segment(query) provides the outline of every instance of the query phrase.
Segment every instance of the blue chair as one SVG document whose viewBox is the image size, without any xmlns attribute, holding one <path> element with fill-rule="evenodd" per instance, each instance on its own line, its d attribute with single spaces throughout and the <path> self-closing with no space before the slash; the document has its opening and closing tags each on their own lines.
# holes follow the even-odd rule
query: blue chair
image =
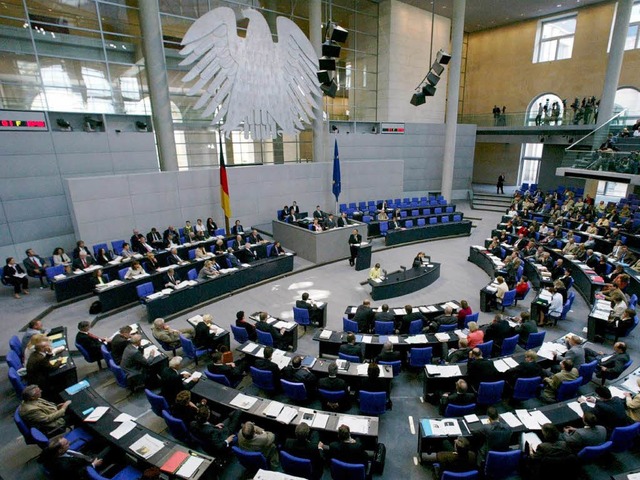
<svg viewBox="0 0 640 480">
<path fill-rule="evenodd" d="M 491 357 L 492 350 L 493 346 L 493 340 L 491 340 L 477 345 L 477 347 L 482 353 L 483 358 L 487 359 Z"/>
<path fill-rule="evenodd" d="M 523 274 L 524 268 L 524 266 L 522 265 L 518 267 L 516 274 L 516 281 L 519 282 Z"/>
<path fill-rule="evenodd" d="M 214 374 L 208 371 L 209 370 L 204 370 L 204 373 L 207 378 L 215 382 L 220 384 L 231 388 L 235 388 L 239 382 L 235 382 L 234 386 L 231 383 L 227 376 L 226 376 L 222 374 Z"/>
<path fill-rule="evenodd" d="M 479 312 L 478 312 L 467 315 L 465 318 L 464 325 L 465 328 L 468 328 L 468 324 L 471 322 L 476 322 L 477 324 L 479 317 Z"/>
<path fill-rule="evenodd" d="M 284 451 L 280 451 L 280 457 L 281 467 L 286 474 L 304 478 L 307 479 L 313 478 L 313 470 L 311 460 L 294 456 Z"/>
<path fill-rule="evenodd" d="M 416 225 L 419 227 L 425 226 L 426 224 L 426 219 L 424 218 L 418 218 L 416 222 Z"/>
<path fill-rule="evenodd" d="M 118 270 L 118 276 L 121 281 L 124 281 L 125 277 L 126 274 L 129 269 L 128 267 L 126 268 L 125 268 Z"/>
<path fill-rule="evenodd" d="M 226 234 L 226 232 L 224 228 L 217 228 L 214 233 L 216 237 L 219 236 L 225 236 Z"/>
<path fill-rule="evenodd" d="M 518 378 L 515 385 L 513 394 L 511 398 L 518 401 L 522 401 L 537 397 L 541 388 L 541 377 L 535 377 L 531 378 Z"/>
<path fill-rule="evenodd" d="M 47 267 L 45 270 L 47 279 L 51 282 L 54 278 L 56 276 L 64 273 L 65 266 L 63 265 L 59 265 L 57 266 Z"/>
<path fill-rule="evenodd" d="M 230 324 L 230 327 L 235 341 L 239 343 L 239 344 L 243 344 L 249 340 L 248 334 L 246 329 L 243 327 L 239 327 L 232 324 Z"/>
<path fill-rule="evenodd" d="M 387 221 L 383 221 L 379 223 L 380 233 L 382 236 L 386 236 L 388 232 L 388 223 Z"/>
<path fill-rule="evenodd" d="M 22 367 L 23 369 L 23 364 L 19 356 L 13 350 L 9 350 L 11 351 L 7 352 L 6 360 L 9 367 L 15 369 L 13 370 L 19 371 Z"/>
<path fill-rule="evenodd" d="M 430 217 L 429 218 L 429 224 L 432 225 L 437 223 L 437 217 L 433 216 L 432 216 Z"/>
<path fill-rule="evenodd" d="M 398 361 L 378 361 L 379 365 L 387 365 L 392 366 L 393 372 L 393 376 L 395 377 L 399 375 L 401 371 L 401 360 L 396 360 Z"/>
<path fill-rule="evenodd" d="M 501 356 L 509 356 L 513 354 L 518 343 L 519 338 L 519 334 L 504 339 L 502 344 L 501 351 Z"/>
<path fill-rule="evenodd" d="M 266 247 L 266 257 L 269 258 L 271 257 L 271 255 L 273 248 L 274 244 L 272 243 L 268 243 Z"/>
<path fill-rule="evenodd" d="M 256 330 L 258 343 L 259 343 L 265 346 L 269 346 L 273 347 L 274 344 L 272 335 L 268 332 L 264 332 L 260 330 Z"/>
<path fill-rule="evenodd" d="M 308 400 L 308 395 L 304 383 L 298 382 L 292 382 L 282 379 L 280 381 L 284 393 L 287 397 L 295 402 L 304 402 Z"/>
<path fill-rule="evenodd" d="M 484 473 L 486 478 L 504 478 L 517 471 L 518 470 L 521 458 L 521 450 L 511 450 L 506 452 L 490 451 L 487 454 Z"/>
<path fill-rule="evenodd" d="M 94 257 L 98 258 L 97 257 L 98 255 L 98 251 L 101 249 L 103 249 L 107 252 L 109 251 L 107 243 L 103 243 L 99 244 L 93 245 L 93 249 Z"/>
<path fill-rule="evenodd" d="M 318 389 L 319 396 L 327 403 L 339 403 L 347 396 L 347 392 L 345 390 L 333 391 L 322 389 Z"/>
<path fill-rule="evenodd" d="M 369 223 L 373 220 L 373 217 L 369 215 L 364 215 L 362 219 L 363 222 L 368 224 Z"/>
<path fill-rule="evenodd" d="M 434 213 L 437 215 L 442 214 L 442 208 L 438 207 L 434 209 Z"/>
<path fill-rule="evenodd" d="M 205 355 L 209 352 L 208 348 L 196 348 L 193 342 L 189 339 L 180 334 L 179 336 L 184 356 L 195 361 L 195 364 L 198 365 L 198 358 Z"/>
<path fill-rule="evenodd" d="M 629 302 L 629 308 L 634 309 L 636 308 L 638 301 L 638 297 L 635 293 L 631 295 Z"/>
<path fill-rule="evenodd" d="M 81 345 L 76 342 L 75 341 L 75 345 L 77 349 L 88 363 L 92 363 L 97 362 L 99 369 L 103 368 L 102 367 L 101 363 L 102 357 L 97 358 L 93 358 L 89 352 Z"/>
<path fill-rule="evenodd" d="M 188 259 L 192 261 L 195 260 L 196 256 L 196 249 L 192 249 L 188 251 Z"/>
<path fill-rule="evenodd" d="M 358 333 L 358 323 L 355 321 L 351 320 L 347 318 L 343 318 L 343 331 L 346 332 Z"/>
<path fill-rule="evenodd" d="M 345 354 L 346 353 L 339 352 L 338 356 L 339 358 L 340 359 L 348 361 L 352 363 L 362 363 L 361 360 L 358 356 Z"/>
<path fill-rule="evenodd" d="M 531 289 L 531 285 L 530 282 L 527 282 L 527 290 L 521 295 L 516 294 L 515 299 L 515 304 L 517 307 L 517 301 L 520 300 L 524 300 L 528 294 Z"/>
<path fill-rule="evenodd" d="M 560 317 L 549 317 L 552 318 L 554 322 L 554 326 L 557 325 L 558 320 L 562 320 L 562 321 L 566 320 L 566 317 L 571 308 L 575 298 L 575 294 L 572 290 L 568 295 L 567 300 L 564 305 Z"/>
<path fill-rule="evenodd" d="M 8 373 L 8 377 L 13 387 L 17 397 L 21 398 L 25 385 L 20 377 L 17 373 L 15 369 L 9 366 Z"/>
<path fill-rule="evenodd" d="M 309 310 L 302 308 L 293 307 L 293 311 L 294 321 L 299 325 L 303 325 L 305 332 L 307 326 L 311 325 Z"/>
<path fill-rule="evenodd" d="M 402 210 L 400 213 L 400 218 L 404 218 L 408 217 L 408 214 L 406 210 Z"/>
<path fill-rule="evenodd" d="M 386 409 L 387 396 L 386 392 L 370 392 L 361 390 L 359 396 L 361 412 L 366 415 L 380 415 L 385 413 Z"/>
<path fill-rule="evenodd" d="M 465 405 L 447 404 L 445 411 L 444 416 L 448 418 L 456 417 L 460 417 L 471 414 L 475 413 L 476 405 L 475 403 L 470 403 L 472 404 Z"/>
<path fill-rule="evenodd" d="M 409 355 L 409 366 L 416 368 L 421 368 L 428 364 L 430 364 L 432 359 L 432 347 L 426 347 L 422 348 L 411 348 Z"/>
<path fill-rule="evenodd" d="M 108 360 L 108 366 L 115 378 L 118 385 L 123 388 L 129 388 L 127 374 L 122 368 L 115 364 L 114 360 Z"/>
<path fill-rule="evenodd" d="M 558 402 L 578 397 L 578 390 L 581 385 L 583 380 L 581 376 L 576 379 L 571 381 L 566 381 L 562 382 L 556 393 L 556 399 Z"/>
<path fill-rule="evenodd" d="M 158 416 L 162 417 L 163 410 L 170 411 L 169 405 L 165 397 L 156 394 L 149 390 L 145 388 L 145 394 L 151 406 L 152 411 Z M 175 398 L 170 400 L 175 401 Z"/>
<path fill-rule="evenodd" d="M 590 382 L 596 369 L 598 364 L 598 360 L 596 359 L 591 362 L 582 364 L 578 369 L 579 376 L 583 379 L 581 385 L 584 386 Z"/>
<path fill-rule="evenodd" d="M 142 300 L 148 296 L 154 293 L 154 287 L 152 282 L 146 282 L 136 286 L 136 291 L 139 299 Z"/>
<path fill-rule="evenodd" d="M 524 349 L 527 350 L 533 349 L 539 347 L 544 343 L 544 339 L 546 334 L 546 330 L 541 332 L 533 333 L 529 334 L 526 345 L 525 345 Z"/>
<path fill-rule="evenodd" d="M 419 320 L 414 320 L 410 323 L 409 328 L 409 335 L 416 335 L 418 334 L 422 331 L 423 327 L 423 323 L 421 319 L 417 319 Z"/>
<path fill-rule="evenodd" d="M 21 341 L 17 335 L 14 335 L 10 338 L 9 343 L 10 349 L 16 353 L 21 359 L 23 351 L 22 350 Z"/>
<path fill-rule="evenodd" d="M 113 253 L 117 256 L 121 255 L 122 250 L 125 242 L 124 240 L 117 240 L 111 242 Z"/>
<path fill-rule="evenodd" d="M 633 444 L 635 439 L 638 435 L 640 428 L 640 422 L 635 422 L 634 424 L 627 426 L 614 428 L 611 435 L 610 440 L 612 442 L 611 451 L 618 453 L 628 450 Z"/>
<path fill-rule="evenodd" d="M 448 215 L 442 215 L 440 218 L 440 222 L 443 223 L 447 223 L 451 220 L 450 219 Z"/>
<path fill-rule="evenodd" d="M 414 224 L 413 220 L 406 220 L 404 226 L 406 228 L 411 228 L 415 225 Z"/>
<path fill-rule="evenodd" d="M 197 280 L 198 275 L 196 270 L 194 267 L 187 272 L 187 278 L 190 282 L 191 281 Z"/>
<path fill-rule="evenodd" d="M 258 368 L 251 366 L 250 368 L 250 372 L 253 382 L 259 389 L 271 392 L 275 391 L 276 387 L 273 380 L 273 375 L 271 371 L 258 369 Z"/>
<path fill-rule="evenodd" d="M 238 459 L 239 463 L 248 471 L 252 473 L 252 474 L 256 472 L 260 469 L 268 470 L 268 466 L 267 461 L 263 454 L 259 452 L 254 452 L 245 450 L 240 448 L 236 446 L 232 446 L 232 450 Z"/>
<path fill-rule="evenodd" d="M 389 322 L 381 321 L 375 321 L 374 328 L 375 334 L 380 335 L 392 335 L 394 331 L 394 322 L 390 321 Z"/>
<path fill-rule="evenodd" d="M 588 446 L 579 451 L 577 455 L 580 460 L 584 463 L 592 462 L 610 451 L 614 442 L 608 441 L 600 445 L 594 446 Z"/>
<path fill-rule="evenodd" d="M 336 459 L 332 459 L 330 468 L 331 472 L 331 478 L 334 480 L 366 480 L 366 466 L 363 464 L 350 464 Z"/>
<path fill-rule="evenodd" d="M 101 350 L 103 358 L 108 365 L 109 360 L 113 361 L 113 357 L 108 349 L 105 345 L 101 345 Z"/>
<path fill-rule="evenodd" d="M 411 215 L 412 217 L 416 217 L 419 216 L 419 210 L 415 209 L 413 210 L 411 210 Z"/>
<path fill-rule="evenodd" d="M 75 450 L 79 450 L 88 443 L 94 439 L 92 435 L 81 427 L 72 430 L 63 436 L 70 442 L 70 449 Z M 38 446 L 42 449 L 46 448 L 49 444 L 50 438 L 38 429 L 33 426 L 30 431 L 32 437 Z"/>
<path fill-rule="evenodd" d="M 454 214 L 453 217 L 453 221 L 456 222 L 461 222 L 462 220 L 462 215 L 458 214 Z"/>
<path fill-rule="evenodd" d="M 472 470 L 465 472 L 458 472 L 444 471 L 442 474 L 441 480 L 477 480 L 479 477 L 479 470 Z"/>
<path fill-rule="evenodd" d="M 109 477 L 104 477 L 99 474 L 93 467 L 87 467 L 87 472 L 89 480 L 136 480 L 142 478 L 143 472 L 140 471 L 131 466 L 127 466 L 118 472 L 115 476 Z"/>
<path fill-rule="evenodd" d="M 444 325 L 440 325 L 438 329 L 438 333 L 445 332 L 450 332 L 455 330 L 456 328 L 457 330 L 457 324 L 442 324 Z"/>
<path fill-rule="evenodd" d="M 36 441 L 31 434 L 31 430 L 26 424 L 21 417 L 19 413 L 19 408 L 18 406 L 14 412 L 14 421 L 18 429 L 22 435 L 24 439 L 26 444 L 29 445 L 36 444 Z"/>
<path fill-rule="evenodd" d="M 166 410 L 163 410 L 161 413 L 162 418 L 164 419 L 169 431 L 174 438 L 179 441 L 187 444 L 192 445 L 196 443 L 194 439 L 181 419 L 174 417 Z"/>
<path fill-rule="evenodd" d="M 502 399 L 502 395 L 504 390 L 505 382 L 504 380 L 494 382 L 481 382 L 478 389 L 477 402 L 479 405 L 483 405 L 490 406 L 500 402 Z"/>
<path fill-rule="evenodd" d="M 515 305 L 515 299 L 516 293 L 515 289 L 505 292 L 505 293 L 502 299 L 497 299 L 498 304 L 502 306 L 502 312 L 504 312 L 505 308 L 511 306 Z"/>
</svg>

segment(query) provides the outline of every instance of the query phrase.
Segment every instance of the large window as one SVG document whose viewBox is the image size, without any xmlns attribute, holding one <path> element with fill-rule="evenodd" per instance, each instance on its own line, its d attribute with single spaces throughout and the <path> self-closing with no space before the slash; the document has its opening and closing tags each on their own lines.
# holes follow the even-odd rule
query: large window
<svg viewBox="0 0 640 480">
<path fill-rule="evenodd" d="M 640 48 L 640 1 L 636 1 L 633 5 L 625 44 L 625 50 L 629 50 L 636 49 Z"/>
<path fill-rule="evenodd" d="M 566 109 L 561 98 L 554 94 L 550 93 L 546 93 L 534 98 L 527 109 L 527 114 L 525 120 L 525 125 L 529 126 L 554 125 L 559 125 L 563 124 L 566 117 Z"/>
<path fill-rule="evenodd" d="M 542 158 L 543 144 L 541 143 L 526 143 L 528 144 L 523 144 L 520 165 L 520 179 L 519 184 L 526 183 L 538 183 L 538 179 L 541 156 Z"/>
<path fill-rule="evenodd" d="M 553 19 L 540 21 L 536 38 L 536 45 L 534 51 L 534 63 L 553 61 L 571 58 L 577 21 L 577 14 L 568 16 L 558 17 Z"/>
</svg>

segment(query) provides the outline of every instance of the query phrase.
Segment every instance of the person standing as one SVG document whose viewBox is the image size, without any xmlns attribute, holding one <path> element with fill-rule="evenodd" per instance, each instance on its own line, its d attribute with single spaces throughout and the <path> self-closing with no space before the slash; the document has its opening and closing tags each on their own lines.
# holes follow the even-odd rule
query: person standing
<svg viewBox="0 0 640 480">
<path fill-rule="evenodd" d="M 357 229 L 354 229 L 352 233 L 349 237 L 348 241 L 350 248 L 350 256 L 349 263 L 352 268 L 355 264 L 355 260 L 357 256 L 358 252 L 358 248 L 362 241 L 362 237 Z"/>
<path fill-rule="evenodd" d="M 497 194 L 504 194 L 504 189 L 505 177 L 504 173 L 501 173 L 498 178 L 497 183 Z"/>
</svg>

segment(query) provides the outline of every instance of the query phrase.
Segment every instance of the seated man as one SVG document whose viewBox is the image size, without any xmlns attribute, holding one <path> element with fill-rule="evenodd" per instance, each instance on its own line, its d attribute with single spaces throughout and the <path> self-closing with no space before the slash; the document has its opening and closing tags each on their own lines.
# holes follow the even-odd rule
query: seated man
<svg viewBox="0 0 640 480">
<path fill-rule="evenodd" d="M 53 391 L 50 377 L 51 373 L 57 370 L 62 363 L 61 358 L 55 361 L 51 360 L 52 354 L 51 343 L 47 340 L 43 340 L 36 344 L 34 352 L 30 355 L 26 365 L 26 380 L 31 384 L 38 385 L 43 392 L 46 398 L 52 398 L 58 393 Z"/>
<path fill-rule="evenodd" d="M 240 422 L 241 410 L 234 410 L 229 417 L 224 422 L 213 425 L 209 422 L 211 415 L 209 407 L 205 404 L 199 404 L 195 419 L 189 425 L 190 431 L 201 444 L 203 449 L 208 455 L 221 456 L 231 455 L 231 444 L 236 439 L 235 432 L 237 432 L 240 426 Z"/>
<path fill-rule="evenodd" d="M 296 308 L 304 309 L 308 310 L 311 323 L 318 325 L 321 325 L 323 320 L 323 310 L 319 309 L 316 305 L 314 301 L 310 299 L 308 292 L 304 292 L 301 297 L 301 299 L 296 301 Z"/>
<path fill-rule="evenodd" d="M 323 449 L 326 456 L 330 459 L 334 458 L 343 462 L 347 463 L 365 465 L 366 472 L 369 459 L 369 455 L 362 445 L 359 439 L 353 439 L 350 435 L 350 428 L 346 425 L 340 425 L 338 428 L 338 440 L 329 444 L 328 446 L 320 442 L 318 447 Z"/>
<path fill-rule="evenodd" d="M 451 364 L 459 363 L 463 361 L 468 360 L 470 350 L 467 338 L 460 338 L 458 342 L 458 349 L 450 349 L 446 356 L 446 363 Z M 444 347 L 447 343 L 442 343 Z"/>
<path fill-rule="evenodd" d="M 216 334 L 211 331 L 211 327 L 213 323 L 213 317 L 209 314 L 202 315 L 202 321 L 197 324 L 195 330 L 195 336 L 193 340 L 194 345 L 198 348 L 207 348 L 215 351 L 221 340 L 216 340 Z"/>
<path fill-rule="evenodd" d="M 269 324 L 266 320 L 270 317 L 267 312 L 260 312 L 258 321 L 255 326 L 256 329 L 263 332 L 270 333 L 273 339 L 274 347 L 284 350 L 287 350 L 291 343 L 289 336 L 285 328 L 278 329 Z"/>
<path fill-rule="evenodd" d="M 362 362 L 364 354 L 364 344 L 356 345 L 356 337 L 354 333 L 349 332 L 346 339 L 348 343 L 340 345 L 339 352 L 344 354 L 353 356 L 357 356 L 360 362 Z"/>
<path fill-rule="evenodd" d="M 41 334 L 46 334 L 46 331 L 43 326 L 41 319 L 33 319 L 27 324 L 27 328 L 21 340 L 21 350 L 23 355 L 31 339 L 34 335 Z"/>
<path fill-rule="evenodd" d="M 39 460 L 53 479 L 76 478 L 80 478 L 80 473 L 86 470 L 87 467 L 97 468 L 102 465 L 103 461 L 101 458 L 94 458 L 76 451 L 70 450 L 70 442 L 63 435 L 50 440 L 48 445 L 42 452 Z"/>
<path fill-rule="evenodd" d="M 311 432 L 310 426 L 305 423 L 301 423 L 296 426 L 295 433 L 295 438 L 289 438 L 285 440 L 282 450 L 296 457 L 310 460 L 312 465 L 312 480 L 318 480 L 322 477 L 323 469 L 323 460 L 320 452 L 318 436 L 317 432 Z"/>
<path fill-rule="evenodd" d="M 323 398 L 322 401 L 324 410 L 340 410 L 344 411 L 348 409 L 350 404 L 349 397 L 349 388 L 345 380 L 337 377 L 338 369 L 336 362 L 331 362 L 328 367 L 328 377 L 321 378 L 318 382 L 318 389 L 321 389 L 333 392 L 345 391 L 345 396 L 338 403 L 328 402 Z"/>
<path fill-rule="evenodd" d="M 376 357 L 375 362 L 392 362 L 396 361 L 401 360 L 401 353 L 393 351 L 393 345 L 390 341 L 386 341 L 383 346 L 382 352 Z"/>
<path fill-rule="evenodd" d="M 92 257 L 88 256 L 84 250 L 80 250 L 78 258 L 72 262 L 72 270 L 83 270 L 87 268 L 92 265 L 93 265 L 94 261 L 93 261 Z"/>
<path fill-rule="evenodd" d="M 565 441 L 560 439 L 560 435 L 556 426 L 550 423 L 547 423 L 542 426 L 542 441 L 533 452 L 530 452 L 531 460 L 529 467 L 531 472 L 535 472 L 531 478 L 569 478 L 571 474 L 575 474 L 577 463 L 575 458 Z"/>
<path fill-rule="evenodd" d="M 545 385 L 542 395 L 542 400 L 552 403 L 556 401 L 556 393 L 562 382 L 574 380 L 578 378 L 578 370 L 574 366 L 572 359 L 566 359 L 561 362 L 561 371 L 552 375 L 554 376 L 544 378 L 543 382 Z"/>
<path fill-rule="evenodd" d="M 519 339 L 518 341 L 519 345 L 524 347 L 527 343 L 531 333 L 538 333 L 537 323 L 530 316 L 529 311 L 524 311 L 514 320 L 519 324 L 513 329 L 515 333 L 519 334 Z"/>
<path fill-rule="evenodd" d="M 361 305 L 357 307 L 353 320 L 358 323 L 358 328 L 360 333 L 368 333 L 372 331 L 374 322 L 375 312 L 371 308 L 370 300 L 365 299 Z"/>
<path fill-rule="evenodd" d="M 539 377 L 544 378 L 547 376 L 545 372 L 538 363 L 538 356 L 536 352 L 532 350 L 527 350 L 524 355 L 524 360 L 516 366 L 506 371 L 505 375 L 513 386 L 515 384 L 518 378 L 530 378 Z"/>
<path fill-rule="evenodd" d="M 249 340 L 256 341 L 257 338 L 256 329 L 254 325 L 246 321 L 245 316 L 245 311 L 238 311 L 236 314 L 236 323 L 235 321 L 236 326 L 244 328 L 247 332 Z"/>
<path fill-rule="evenodd" d="M 597 386 L 595 392 L 597 397 L 589 397 L 585 398 L 581 397 L 578 399 L 584 412 L 590 412 L 594 413 L 600 424 L 604 426 L 610 434 L 615 428 L 630 425 L 631 421 L 626 412 L 626 401 L 617 397 L 613 397 L 609 388 L 602 386 Z"/>
<path fill-rule="evenodd" d="M 390 396 L 391 383 L 390 379 L 380 379 L 380 368 L 377 363 L 369 363 L 367 370 L 367 377 L 362 379 L 360 385 L 359 391 L 376 392 L 386 392 L 387 402 L 386 408 L 390 410 L 392 407 L 392 402 Z"/>
<path fill-rule="evenodd" d="M 476 398 L 474 393 L 468 391 L 468 383 L 463 379 L 459 379 L 456 383 L 456 390 L 452 393 L 444 393 L 440 398 L 440 415 L 444 415 L 447 407 L 450 404 L 460 406 L 469 405 L 475 402 Z"/>
<path fill-rule="evenodd" d="M 451 307 L 447 306 L 444 311 L 444 313 L 435 318 L 433 321 L 437 323 L 438 327 L 444 325 L 457 325 L 458 321 L 457 316 L 453 314 L 453 310 Z"/>
<path fill-rule="evenodd" d="M 484 340 L 485 342 L 493 340 L 494 344 L 494 348 L 500 350 L 502 345 L 503 340 L 511 335 L 512 329 L 509 323 L 501 314 L 495 315 L 493 320 L 486 330 Z"/>
<path fill-rule="evenodd" d="M 28 276 L 40 279 L 41 289 L 47 284 L 46 268 L 50 266 L 44 259 L 35 253 L 33 249 L 26 249 L 26 257 L 23 262 Z"/>
<path fill-rule="evenodd" d="M 467 368 L 468 380 L 472 387 L 477 390 L 481 382 L 492 382 L 499 379 L 499 373 L 493 362 L 487 359 L 484 359 L 480 349 L 476 347 L 471 350 L 469 354 L 469 359 Z"/>
<path fill-rule="evenodd" d="M 172 329 L 161 317 L 154 320 L 152 328 L 152 334 L 156 340 L 167 344 L 175 348 L 180 347 L 180 341 L 179 336 L 181 334 L 187 338 L 191 338 L 194 334 L 194 330 L 191 328 L 179 329 L 181 330 Z"/>
<path fill-rule="evenodd" d="M 271 360 L 273 353 L 273 347 L 265 347 L 263 355 L 263 358 L 257 358 L 255 362 L 255 368 L 262 370 L 270 371 L 272 374 L 273 382 L 277 389 L 281 388 L 280 387 L 280 377 L 281 375 L 280 370 L 277 364 Z"/>
<path fill-rule="evenodd" d="M 424 327 L 426 323 L 426 318 L 419 311 L 413 312 L 413 307 L 408 304 L 404 307 L 406 314 L 402 317 L 400 325 L 396 325 L 396 330 L 401 334 L 409 334 L 410 325 L 413 321 L 418 320 L 422 321 Z M 457 318 L 456 321 L 457 324 Z"/>
<path fill-rule="evenodd" d="M 76 335 L 75 342 L 86 350 L 92 360 L 103 359 L 102 354 L 101 347 L 106 340 L 91 333 L 90 334 L 91 322 L 85 320 L 78 323 L 78 331 Z"/>
<path fill-rule="evenodd" d="M 576 453 L 586 446 L 595 446 L 600 445 L 606 441 L 607 437 L 607 432 L 604 426 L 598 425 L 598 421 L 596 415 L 591 412 L 586 412 L 583 416 L 584 427 L 578 428 L 570 426 L 564 427 L 564 432 L 560 434 L 560 439 L 566 442 L 569 448 Z"/>
<path fill-rule="evenodd" d="M 616 342 L 614 345 L 614 354 L 600 359 L 598 366 L 595 373 L 596 377 L 603 379 L 603 382 L 609 379 L 613 379 L 617 378 L 621 375 L 630 359 L 629 355 L 626 351 L 628 346 L 623 342 Z"/>
<path fill-rule="evenodd" d="M 483 425 L 476 435 L 479 437 L 481 445 L 478 451 L 478 465 L 482 467 L 489 451 L 507 451 L 511 443 L 512 430 L 511 427 L 502 421 L 495 407 L 488 407 L 487 411 L 488 423 Z"/>
<path fill-rule="evenodd" d="M 113 337 L 110 344 L 111 348 L 111 353 L 113 360 L 116 365 L 120 365 L 123 353 L 125 349 L 129 342 L 130 336 L 131 338 L 132 326 L 127 325 L 120 328 L 118 333 L 115 335 Z"/>
<path fill-rule="evenodd" d="M 164 284 L 166 288 L 175 288 L 179 285 L 182 280 L 173 267 L 171 267 L 166 272 L 163 277 Z"/>
<path fill-rule="evenodd" d="M 384 303 L 381 307 L 381 311 L 376 313 L 375 314 L 374 321 L 391 321 L 395 322 L 395 317 L 394 313 L 390 312 L 388 304 Z"/>
<path fill-rule="evenodd" d="M 276 470 L 279 466 L 279 462 L 278 453 L 275 440 L 275 435 L 255 425 L 253 422 L 247 421 L 242 426 L 238 434 L 238 446 L 245 450 L 263 453 L 272 470 Z"/>
<path fill-rule="evenodd" d="M 56 434 L 63 433 L 67 425 L 65 415 L 71 402 L 70 400 L 57 405 L 42 398 L 41 397 L 42 392 L 38 385 L 32 384 L 25 387 L 22 394 L 22 401 L 19 408 L 19 413 L 24 422 L 31 428 L 35 427 L 48 437 Z"/>
<path fill-rule="evenodd" d="M 436 478 L 440 478 L 441 472 L 447 471 L 452 472 L 465 472 L 477 469 L 477 463 L 476 454 L 470 448 L 470 441 L 466 438 L 459 435 L 454 442 L 454 451 L 441 451 L 426 457 L 425 460 L 439 463 L 439 469 L 436 470 Z"/>
<path fill-rule="evenodd" d="M 211 363 L 208 364 L 207 369 L 211 374 L 224 375 L 232 385 L 241 380 L 243 376 L 243 370 L 234 363 L 223 363 L 222 358 L 222 354 L 219 352 L 213 352 L 211 355 Z"/>
<path fill-rule="evenodd" d="M 302 361 L 303 357 L 297 354 L 291 361 L 291 363 L 282 370 L 282 379 L 292 382 L 300 383 L 304 384 L 308 397 L 314 396 L 316 391 L 318 380 L 314 374 L 306 367 L 302 367 Z"/>
<path fill-rule="evenodd" d="M 162 396 L 166 399 L 168 404 L 172 405 L 175 401 L 178 393 L 186 389 L 183 380 L 191 376 L 187 373 L 181 373 L 180 370 L 182 362 L 182 357 L 178 356 L 174 356 L 169 361 L 168 365 L 160 371 L 160 383 Z M 186 384 L 190 387 L 197 382 L 193 381 Z"/>
<path fill-rule="evenodd" d="M 127 374 L 130 385 L 135 387 L 142 383 L 147 388 L 154 388 L 157 384 L 157 378 L 150 368 L 152 357 L 148 359 L 144 356 L 141 344 L 142 337 L 138 333 L 131 336 L 130 341 L 126 346 L 122 355 L 120 366 Z"/>
</svg>

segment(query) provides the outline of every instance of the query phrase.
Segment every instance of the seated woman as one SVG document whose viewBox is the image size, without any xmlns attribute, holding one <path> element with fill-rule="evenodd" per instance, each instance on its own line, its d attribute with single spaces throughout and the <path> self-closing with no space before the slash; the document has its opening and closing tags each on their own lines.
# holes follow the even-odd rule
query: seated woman
<svg viewBox="0 0 640 480">
<path fill-rule="evenodd" d="M 127 271 L 124 278 L 126 280 L 130 280 L 137 276 L 142 275 L 146 273 L 145 271 L 138 260 L 133 260 L 133 261 L 130 267 Z"/>
<path fill-rule="evenodd" d="M 199 260 L 200 259 L 202 259 L 207 258 L 212 256 L 212 252 L 207 252 L 204 245 L 199 245 L 195 250 L 195 258 Z"/>
<path fill-rule="evenodd" d="M 215 236 L 215 231 L 218 229 L 217 225 L 214 220 L 210 217 L 209 217 L 206 222 L 206 226 L 209 236 Z"/>
<path fill-rule="evenodd" d="M 323 230 L 323 229 L 319 222 L 318 218 L 314 218 L 312 226 L 313 230 L 317 232 L 322 232 Z"/>
<path fill-rule="evenodd" d="M 184 227 L 183 228 L 184 236 L 187 241 L 191 241 L 195 239 L 195 232 L 192 226 L 190 221 L 187 220 Z"/>
<path fill-rule="evenodd" d="M 104 285 L 108 283 L 108 279 L 103 275 L 103 271 L 102 269 L 98 269 L 93 272 L 93 277 L 92 275 L 91 281 L 94 287 L 94 288 L 100 285 Z"/>
<path fill-rule="evenodd" d="M 96 261 L 99 265 L 103 266 L 107 265 L 110 260 L 111 262 L 111 258 L 108 252 L 104 248 L 100 248 L 96 256 Z"/>
<path fill-rule="evenodd" d="M 198 275 L 198 279 L 203 279 L 217 276 L 220 274 L 219 269 L 214 259 L 205 261 L 203 268 L 200 271 Z"/>
<path fill-rule="evenodd" d="M 148 252 L 145 257 L 146 261 L 145 263 L 146 267 L 146 270 L 150 273 L 154 273 L 158 270 L 159 266 L 159 263 L 154 254 L 150 252 Z"/>
<path fill-rule="evenodd" d="M 204 240 L 210 236 L 207 229 L 204 224 L 203 225 L 202 219 L 197 219 L 197 222 L 195 226 L 195 238 L 199 240 Z"/>
<path fill-rule="evenodd" d="M 457 315 L 457 320 L 458 328 L 460 329 L 464 328 L 464 326 L 465 320 L 467 316 L 472 314 L 473 313 L 466 300 L 461 300 L 460 305 L 461 303 L 461 307 Z"/>
<path fill-rule="evenodd" d="M 67 255 L 62 247 L 56 247 L 53 252 L 53 266 L 63 265 L 67 265 L 71 264 L 71 258 Z"/>
<path fill-rule="evenodd" d="M 386 212 L 387 211 L 382 210 L 378 213 L 377 218 L 377 220 L 384 221 L 388 220 L 389 217 L 388 216 Z"/>
<path fill-rule="evenodd" d="M 468 326 L 469 332 L 467 337 L 468 345 L 471 349 L 475 348 L 478 344 L 483 343 L 484 337 L 484 331 L 480 330 L 476 322 L 469 322 Z"/>
<path fill-rule="evenodd" d="M 16 264 L 14 257 L 8 257 L 6 260 L 6 264 L 3 269 L 2 278 L 8 284 L 14 286 L 14 298 L 18 299 L 22 297 L 18 294 L 23 293 L 28 295 L 29 291 L 28 278 L 20 265 Z"/>
</svg>

